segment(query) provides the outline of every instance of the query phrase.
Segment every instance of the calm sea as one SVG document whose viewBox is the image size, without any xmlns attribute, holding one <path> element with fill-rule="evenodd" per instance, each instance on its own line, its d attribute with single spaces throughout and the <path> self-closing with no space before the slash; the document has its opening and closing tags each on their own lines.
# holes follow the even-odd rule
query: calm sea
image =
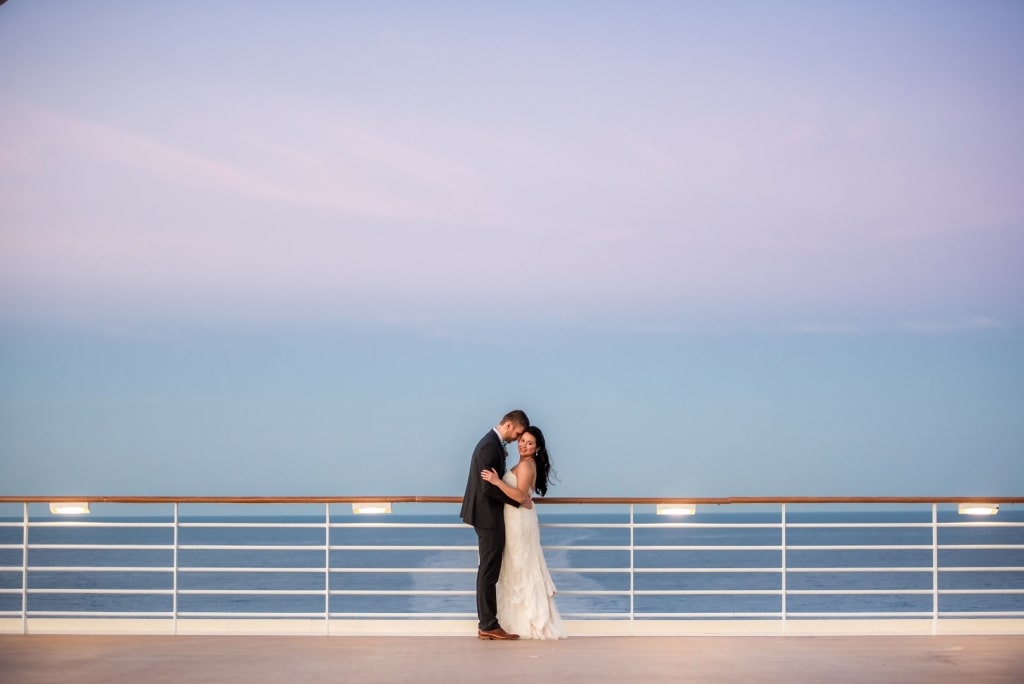
<svg viewBox="0 0 1024 684">
<path fill-rule="evenodd" d="M 468 616 L 474 614 L 475 534 L 452 515 L 435 516 L 333 517 L 329 534 L 331 571 L 327 574 L 324 548 L 329 536 L 322 517 L 183 516 L 174 551 L 174 531 L 168 518 L 89 518 L 88 523 L 109 522 L 115 527 L 68 525 L 30 527 L 28 611 L 39 614 L 68 612 L 169 613 L 175 605 L 169 592 L 174 588 L 173 559 L 178 553 L 177 610 L 181 615 L 217 613 L 323 616 L 325 590 L 330 588 L 329 611 L 333 614 L 363 613 Z M 782 586 L 782 542 L 778 513 L 708 513 L 684 520 L 699 527 L 644 527 L 667 522 L 664 517 L 638 515 L 632 529 L 625 514 L 554 515 L 541 510 L 542 535 L 547 561 L 559 590 L 558 605 L 564 616 L 684 613 L 723 616 L 779 613 L 783 598 L 776 593 Z M 841 523 L 850 527 L 789 527 L 786 531 L 786 610 L 790 613 L 929 613 L 932 609 L 933 530 L 930 526 L 880 527 L 883 523 L 930 524 L 931 510 L 923 511 L 789 513 L 788 524 Z M 1000 511 L 997 526 L 939 527 L 938 544 L 964 547 L 937 550 L 939 590 L 982 590 L 986 593 L 940 593 L 939 612 L 1024 612 L 1024 523 L 1024 511 Z M 12 526 L 0 530 L 0 614 L 21 614 L 22 528 Z M 968 522 L 953 511 L 940 515 L 940 522 Z M 85 567 L 117 568 L 113 571 L 67 570 Z M 446 527 L 400 527 L 397 522 Z M 112 549 L 68 547 L 112 544 Z M 881 547 L 843 550 L 833 546 Z M 965 567 L 980 568 L 969 572 L 947 570 Z M 830 591 L 852 591 L 877 593 L 837 594 Z M 466 595 L 435 595 L 456 590 Z"/>
</svg>

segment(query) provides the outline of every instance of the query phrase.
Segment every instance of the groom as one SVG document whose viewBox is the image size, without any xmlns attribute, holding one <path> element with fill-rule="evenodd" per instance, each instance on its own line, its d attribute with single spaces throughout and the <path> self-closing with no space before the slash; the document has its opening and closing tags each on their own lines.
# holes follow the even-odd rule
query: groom
<svg viewBox="0 0 1024 684">
<path fill-rule="evenodd" d="M 479 638 L 497 640 L 518 639 L 519 635 L 506 632 L 499 624 L 497 617 L 496 585 L 500 574 L 505 537 L 503 504 L 508 504 L 519 507 L 519 503 L 504 494 L 498 487 L 482 479 L 480 472 L 494 468 L 500 477 L 506 473 L 506 443 L 517 441 L 529 425 L 528 416 L 521 410 L 513 410 L 505 415 L 497 426 L 484 435 L 474 450 L 460 516 L 465 523 L 472 525 L 478 537 L 479 562 L 476 589 Z M 532 501 L 523 506 L 532 509 Z"/>
</svg>

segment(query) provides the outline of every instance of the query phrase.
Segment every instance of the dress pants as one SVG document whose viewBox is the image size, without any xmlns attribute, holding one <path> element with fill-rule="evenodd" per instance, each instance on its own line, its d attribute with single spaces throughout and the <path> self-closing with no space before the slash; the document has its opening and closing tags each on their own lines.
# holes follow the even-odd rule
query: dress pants
<svg viewBox="0 0 1024 684">
<path fill-rule="evenodd" d="M 478 537 L 479 562 L 476 589 L 477 608 L 480 631 L 490 631 L 498 628 L 496 586 L 501 570 L 502 558 L 505 542 L 505 532 L 504 527 L 497 529 L 490 529 L 474 527 Z"/>
</svg>

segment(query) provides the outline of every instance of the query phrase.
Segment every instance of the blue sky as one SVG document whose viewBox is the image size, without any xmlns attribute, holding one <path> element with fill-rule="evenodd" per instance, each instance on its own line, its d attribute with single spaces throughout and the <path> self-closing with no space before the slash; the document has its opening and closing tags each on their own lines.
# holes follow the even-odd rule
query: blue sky
<svg viewBox="0 0 1024 684">
<path fill-rule="evenodd" d="M 549 493 L 560 496 L 1019 495 L 1024 486 L 1024 134 L 1024 8 L 1014 2 L 720 3 L 245 3 L 9 2 L 0 7 L 0 97 L 0 422 L 0 492 L 7 494 L 327 495 L 388 494 L 459 495 L 473 443 L 508 408 L 523 407 L 548 435 L 560 481 Z"/>
</svg>

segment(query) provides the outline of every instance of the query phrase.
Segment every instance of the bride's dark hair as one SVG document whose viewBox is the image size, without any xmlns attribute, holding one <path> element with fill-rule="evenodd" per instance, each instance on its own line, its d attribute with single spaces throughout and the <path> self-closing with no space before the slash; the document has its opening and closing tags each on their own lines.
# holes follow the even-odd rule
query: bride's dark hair
<svg viewBox="0 0 1024 684">
<path fill-rule="evenodd" d="M 544 496 L 550 483 L 551 463 L 549 454 L 547 450 L 545 438 L 542 431 L 535 425 L 532 425 L 523 432 L 534 436 L 537 444 L 537 450 L 534 456 L 537 472 L 536 476 L 535 489 L 540 496 Z"/>
</svg>

